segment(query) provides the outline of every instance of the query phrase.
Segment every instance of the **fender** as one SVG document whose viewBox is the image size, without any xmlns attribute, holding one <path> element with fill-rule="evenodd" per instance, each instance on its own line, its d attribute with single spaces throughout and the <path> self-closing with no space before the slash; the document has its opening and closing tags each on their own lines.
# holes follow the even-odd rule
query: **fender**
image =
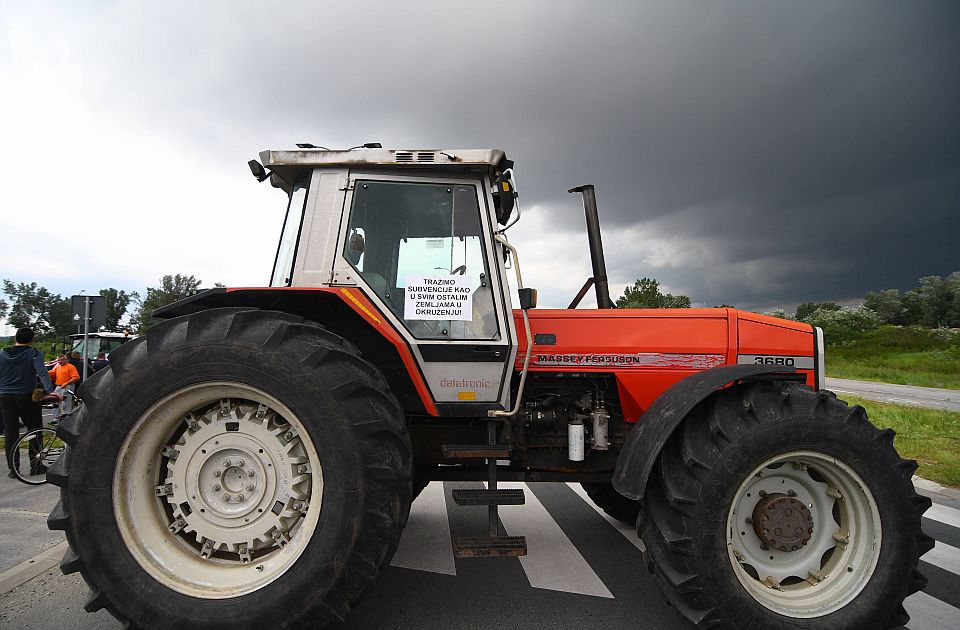
<svg viewBox="0 0 960 630">
<path fill-rule="evenodd" d="M 787 377 L 797 371 L 792 368 L 778 368 L 772 371 L 771 366 L 759 365 L 726 365 L 702 371 L 683 379 L 662 393 L 650 406 L 627 437 L 615 469 L 612 481 L 614 488 L 623 495 L 634 500 L 642 499 L 645 493 L 646 485 L 655 461 L 670 436 L 694 407 L 719 388 L 745 379 L 771 375 L 781 375 Z"/>
<path fill-rule="evenodd" d="M 168 319 L 212 308 L 245 307 L 279 311 L 303 317 L 323 325 L 332 332 L 349 340 L 363 352 L 364 357 L 376 364 L 381 370 L 406 413 L 435 415 L 439 414 L 422 374 L 409 346 L 389 322 L 359 289 L 347 287 L 249 287 L 245 288 L 217 288 L 206 290 L 155 310 L 152 315 L 159 319 Z"/>
</svg>

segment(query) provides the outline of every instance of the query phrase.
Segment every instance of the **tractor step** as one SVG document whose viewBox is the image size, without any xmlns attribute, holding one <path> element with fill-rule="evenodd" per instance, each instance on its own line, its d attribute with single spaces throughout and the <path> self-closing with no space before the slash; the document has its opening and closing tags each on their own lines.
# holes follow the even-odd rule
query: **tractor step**
<svg viewBox="0 0 960 630">
<path fill-rule="evenodd" d="M 461 558 L 480 557 L 523 556 L 527 555 L 527 544 L 524 536 L 499 536 L 495 537 L 454 537 L 453 546 L 455 556 Z"/>
<path fill-rule="evenodd" d="M 452 493 L 453 499 L 456 504 L 462 506 L 518 505 L 522 505 L 526 502 L 523 489 L 499 489 L 495 490 L 481 489 L 455 489 Z"/>
<path fill-rule="evenodd" d="M 512 447 L 508 444 L 500 444 L 496 445 L 442 445 L 442 452 L 445 458 L 462 459 L 490 459 L 509 458 L 512 452 Z"/>
</svg>

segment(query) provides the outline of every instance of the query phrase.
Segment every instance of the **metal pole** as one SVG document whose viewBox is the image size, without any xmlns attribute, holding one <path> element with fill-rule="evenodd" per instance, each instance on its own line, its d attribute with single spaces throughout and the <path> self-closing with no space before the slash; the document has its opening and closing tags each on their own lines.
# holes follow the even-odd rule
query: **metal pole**
<svg viewBox="0 0 960 630">
<path fill-rule="evenodd" d="M 587 228 L 587 232 L 591 258 L 598 308 L 603 309 L 613 308 L 613 304 L 609 296 L 607 279 L 601 237 L 598 213 L 595 196 L 594 186 L 589 184 L 570 189 L 568 193 L 582 192 Z"/>
<path fill-rule="evenodd" d="M 84 296 L 85 309 L 84 323 L 83 352 L 81 356 L 82 362 L 82 381 L 87 380 L 88 370 L 88 363 L 87 359 L 88 349 L 89 324 L 90 318 L 90 296 Z"/>
</svg>

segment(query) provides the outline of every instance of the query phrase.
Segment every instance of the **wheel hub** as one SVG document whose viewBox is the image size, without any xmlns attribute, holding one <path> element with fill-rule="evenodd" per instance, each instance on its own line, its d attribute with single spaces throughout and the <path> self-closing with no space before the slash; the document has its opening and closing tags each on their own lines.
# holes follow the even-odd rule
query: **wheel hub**
<svg viewBox="0 0 960 630">
<path fill-rule="evenodd" d="M 809 543 L 814 530 L 814 521 L 811 513 L 805 504 L 793 497 L 781 494 L 764 495 L 754 508 L 752 518 L 754 531 L 763 543 L 782 552 L 796 551 Z"/>
<path fill-rule="evenodd" d="M 164 455 L 170 492 L 166 497 L 174 517 L 171 532 L 194 538 L 202 558 L 208 558 L 220 550 L 236 554 L 243 563 L 250 562 L 256 553 L 284 546 L 301 521 L 309 502 L 312 471 L 304 452 L 298 432 L 265 405 L 237 399 L 223 399 L 216 404 L 185 418 L 186 429 L 174 445 L 168 445 Z"/>
<path fill-rule="evenodd" d="M 226 448 L 208 451 L 209 455 L 202 457 L 198 475 L 194 478 L 187 477 L 187 494 L 194 496 L 213 513 L 224 518 L 237 518 L 250 513 L 262 500 L 266 491 L 266 458 L 257 458 L 253 449 L 235 448 Z"/>
</svg>

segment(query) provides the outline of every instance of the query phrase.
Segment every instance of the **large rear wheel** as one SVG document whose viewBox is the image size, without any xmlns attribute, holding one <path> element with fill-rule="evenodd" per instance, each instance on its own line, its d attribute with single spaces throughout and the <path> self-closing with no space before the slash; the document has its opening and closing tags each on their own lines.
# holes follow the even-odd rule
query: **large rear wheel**
<svg viewBox="0 0 960 630">
<path fill-rule="evenodd" d="M 111 355 L 111 368 L 87 380 L 81 393 L 87 404 L 58 429 L 69 448 L 47 477 L 62 487 L 60 502 L 48 521 L 52 529 L 64 529 L 71 547 L 61 566 L 65 572 L 80 571 L 93 591 L 86 610 L 102 608 L 140 628 L 209 628 L 323 626 L 340 621 L 392 556 L 410 507 L 411 450 L 402 412 L 377 369 L 364 361 L 350 344 L 315 325 L 284 314 L 240 309 L 218 309 L 164 322 Z"/>
<path fill-rule="evenodd" d="M 663 448 L 646 493 L 638 530 L 646 546 L 647 563 L 663 593 L 678 612 L 701 627 L 810 629 L 891 628 L 907 622 L 903 599 L 927 583 L 917 569 L 917 561 L 934 543 L 920 530 L 920 517 L 931 501 L 916 494 L 911 479 L 917 463 L 900 459 L 893 446 L 893 431 L 878 431 L 867 419 L 862 407 L 849 407 L 827 391 L 817 393 L 795 383 L 764 382 L 722 390 L 697 407 Z"/>
</svg>

